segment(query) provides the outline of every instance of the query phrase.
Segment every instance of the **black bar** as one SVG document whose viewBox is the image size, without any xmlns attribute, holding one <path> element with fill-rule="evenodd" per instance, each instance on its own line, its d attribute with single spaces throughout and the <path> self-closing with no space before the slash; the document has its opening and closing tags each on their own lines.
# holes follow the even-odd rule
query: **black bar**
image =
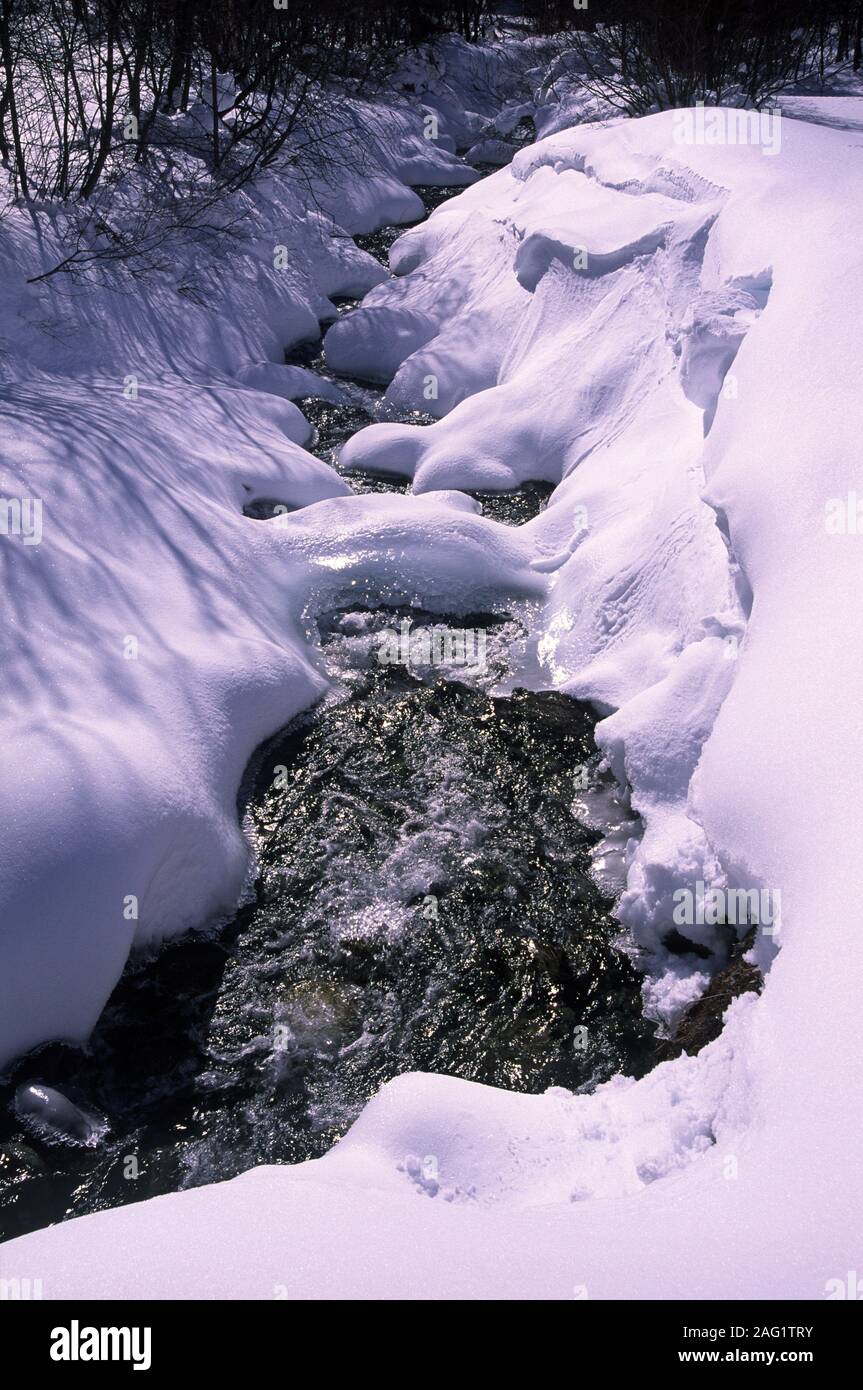
<svg viewBox="0 0 863 1390">
<path fill-rule="evenodd" d="M 353 1315 L 343 1307 L 309 1317 L 309 1309 L 284 1302 L 124 1302 L 8 1301 L 1 1311 L 5 1347 L 16 1346 L 31 1370 L 62 1378 L 79 1373 L 133 1373 L 136 1358 L 143 1373 L 188 1372 L 268 1376 L 279 1368 L 286 1381 L 318 1364 L 328 1377 L 354 1375 L 350 1321 L 357 1316 L 355 1351 L 367 1372 L 369 1361 L 389 1377 L 398 1363 L 409 1378 L 420 1368 L 425 1380 L 436 1361 L 451 1376 L 458 1356 L 439 1319 L 475 1322 L 477 1335 L 472 1354 L 486 1362 L 515 1355 L 520 1363 L 539 1355 L 535 1373 L 540 1377 L 547 1352 L 571 1358 L 574 1367 L 613 1377 L 616 1372 L 719 1366 L 729 1370 L 758 1368 L 762 1374 L 793 1364 L 820 1374 L 841 1369 L 848 1375 L 859 1361 L 860 1310 L 843 1301 L 651 1302 L 593 1302 L 575 1299 L 552 1310 L 524 1310 L 517 1323 L 508 1309 L 500 1335 L 485 1341 L 486 1325 L 497 1321 L 497 1311 L 482 1303 L 439 1311 L 433 1337 L 423 1335 L 429 1312 L 417 1310 L 423 1321 L 417 1329 L 420 1367 L 394 1345 L 409 1331 L 410 1307 L 401 1304 L 398 1320 L 370 1322 L 368 1309 Z M 121 1359 L 83 1359 L 93 1349 L 109 1357 L 115 1347 Z M 337 1341 L 320 1336 L 330 1317 Z M 77 1350 L 78 1360 L 53 1359 L 51 1350 L 71 1356 Z M 102 1337 L 100 1329 L 118 1329 L 117 1336 Z"/>
</svg>

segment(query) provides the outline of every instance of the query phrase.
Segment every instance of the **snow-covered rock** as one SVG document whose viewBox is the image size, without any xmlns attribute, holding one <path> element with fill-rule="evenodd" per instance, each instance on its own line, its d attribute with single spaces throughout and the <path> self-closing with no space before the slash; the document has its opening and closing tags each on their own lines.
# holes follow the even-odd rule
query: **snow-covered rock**
<svg viewBox="0 0 863 1390">
<path fill-rule="evenodd" d="M 485 164 L 499 166 L 503 166 L 509 163 L 517 150 L 516 146 L 507 141 L 497 138 L 485 138 L 472 145 L 465 155 L 466 161 L 470 164 L 476 166 Z"/>
</svg>

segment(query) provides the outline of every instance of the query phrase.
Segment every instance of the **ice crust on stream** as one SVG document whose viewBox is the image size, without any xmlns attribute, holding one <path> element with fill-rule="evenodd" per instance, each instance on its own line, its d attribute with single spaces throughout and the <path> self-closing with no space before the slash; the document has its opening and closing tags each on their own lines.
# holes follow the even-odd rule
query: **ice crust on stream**
<svg viewBox="0 0 863 1390">
<path fill-rule="evenodd" d="M 394 244 L 391 278 L 343 238 L 303 242 L 306 263 L 287 283 L 248 258 L 209 309 L 168 309 L 169 285 L 135 302 L 122 349 L 113 308 L 82 292 L 71 307 L 20 287 L 36 249 L 27 227 L 15 227 L 4 295 L 27 348 L 0 391 L 10 421 L 3 494 L 44 498 L 44 537 L 37 547 L 6 541 L 4 809 L 2 937 L 4 1057 L 53 1036 L 86 1037 L 131 949 L 231 909 L 247 866 L 233 798 L 252 749 L 324 690 L 322 667 L 304 637 L 303 616 L 349 596 L 463 612 L 523 597 L 541 610 L 529 681 L 593 700 L 604 714 L 597 740 L 646 827 L 631 849 L 619 917 L 651 965 L 650 1010 L 670 1022 L 707 980 L 702 960 L 666 951 L 675 891 L 700 884 L 781 889 L 781 932 L 756 935 L 766 991 L 734 1001 L 722 1036 L 697 1055 L 663 1063 L 637 1083 L 618 1077 L 588 1096 L 511 1094 L 451 1078 L 410 1073 L 387 1084 L 326 1158 L 83 1218 L 6 1244 L 0 1255 L 4 1276 L 42 1275 L 47 1297 L 815 1297 L 861 1264 L 861 1139 L 852 1104 L 860 1092 L 859 1000 L 863 947 L 853 920 L 861 858 L 855 811 L 863 658 L 848 624 L 861 578 L 859 536 L 828 532 L 824 506 L 854 489 L 859 469 L 863 134 L 789 119 L 778 159 L 753 146 L 681 146 L 672 114 L 558 130 L 446 205 Z M 346 445 L 341 464 L 411 474 L 414 494 L 350 496 L 346 482 L 304 450 L 303 420 L 278 388 L 280 344 L 312 333 L 326 296 L 372 292 L 328 330 L 324 348 L 332 369 L 386 383 L 389 400 L 440 416 L 432 426 L 372 425 Z M 413 126 L 376 180 L 360 179 L 338 214 L 348 232 L 413 215 L 407 181 L 434 183 L 473 177 L 443 151 L 426 148 Z M 518 529 L 486 519 L 466 492 L 507 488 L 529 478 L 557 484 L 547 509 Z M 271 217 L 291 222 L 291 190 L 276 177 L 259 195 L 262 241 Z M 300 508 L 264 524 L 242 517 L 242 503 L 256 493 Z M 678 930 L 721 960 L 728 933 L 694 924 Z M 88 370 L 62 323 L 91 329 Z M 122 377 L 138 370 L 139 400 L 123 399 Z M 127 894 L 139 898 L 137 924 L 122 913 Z M 54 313 L 60 348 L 38 323 Z"/>
</svg>

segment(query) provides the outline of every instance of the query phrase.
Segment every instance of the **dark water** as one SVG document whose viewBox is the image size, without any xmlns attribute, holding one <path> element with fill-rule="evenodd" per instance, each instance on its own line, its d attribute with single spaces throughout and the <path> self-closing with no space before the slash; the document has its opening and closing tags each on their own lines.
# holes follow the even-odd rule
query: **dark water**
<svg viewBox="0 0 863 1390">
<path fill-rule="evenodd" d="M 374 492 L 407 492 L 411 484 L 411 478 L 390 473 L 376 474 L 367 470 L 360 473 L 347 471 L 340 463 L 339 451 L 344 442 L 360 429 L 382 420 L 391 420 L 418 426 L 432 424 L 434 418 L 420 411 L 398 411 L 384 409 L 380 398 L 376 401 L 372 392 L 358 383 L 342 383 L 341 388 L 352 392 L 352 398 L 348 403 L 342 404 L 319 399 L 306 398 L 296 402 L 315 429 L 315 437 L 310 447 L 315 456 L 330 464 L 349 481 L 354 491 L 359 494 Z"/>
<path fill-rule="evenodd" d="M 639 1075 L 651 1064 L 654 1035 L 641 1016 L 640 976 L 616 945 L 618 927 L 588 872 L 596 835 L 572 813 L 587 775 L 596 782 L 591 710 L 555 692 L 490 695 L 524 629 L 515 619 L 480 615 L 447 622 L 419 613 L 357 609 L 319 620 L 317 636 L 338 686 L 334 698 L 271 742 L 248 777 L 242 808 L 259 867 L 253 899 L 218 936 L 178 941 L 122 979 L 87 1049 L 53 1046 L 21 1062 L 3 1093 L 0 1126 L 0 1210 L 6 1235 L 70 1216 L 233 1175 L 260 1162 L 293 1162 L 323 1154 L 388 1078 L 411 1069 L 437 1071 L 522 1091 L 590 1088 L 620 1070 Z M 50 1084 L 109 1123 L 107 1132 L 92 1149 L 54 1142 L 17 1121 L 9 1107 L 17 1083 Z M 379 662 L 385 629 L 402 634 L 409 622 L 409 665 Z M 436 664 L 432 635 L 455 635 L 454 665 Z"/>
<path fill-rule="evenodd" d="M 554 484 L 540 482 L 528 482 L 516 491 L 492 493 L 486 492 L 473 492 L 472 495 L 481 503 L 483 515 L 500 523 L 511 525 L 520 525 L 531 519 L 543 510 L 554 489 Z"/>
<path fill-rule="evenodd" d="M 354 239 L 358 246 L 372 255 L 384 265 L 388 267 L 390 247 L 407 229 L 407 225 L 398 225 L 383 228 L 371 233 L 358 235 Z M 464 185 L 456 186 L 420 186 L 415 188 L 423 203 L 426 216 L 448 199 L 464 191 Z"/>
<path fill-rule="evenodd" d="M 590 877 L 590 851 L 598 836 L 579 815 L 586 780 L 598 785 L 590 709 L 555 692 L 495 694 L 526 636 L 517 615 L 441 616 L 360 608 L 317 617 L 310 631 L 334 680 L 333 696 L 262 749 L 248 772 L 238 807 L 256 856 L 257 875 L 247 903 L 216 933 L 194 934 L 127 968 L 86 1049 L 53 1045 L 20 1061 L 0 1088 L 0 1234 L 11 1236 L 80 1214 L 231 1176 L 261 1162 L 296 1162 L 325 1153 L 387 1079 L 411 1069 L 441 1072 L 522 1091 L 590 1088 L 619 1071 L 640 1075 L 654 1060 L 653 1030 L 642 1018 L 639 974 L 619 947 L 611 906 Z M 361 383 L 341 383 L 350 394 L 346 404 L 308 398 L 300 403 L 316 430 L 313 452 L 332 463 L 343 440 L 381 415 L 376 394 Z M 13 1109 L 17 1086 L 51 1085 L 98 1122 L 89 1145 L 51 1134 Z M 486 514 L 516 526 L 537 513 L 552 487 L 530 483 L 515 493 L 479 496 Z M 350 476 L 355 491 L 406 490 L 408 479 Z M 245 513 L 265 519 L 278 504 L 258 497 Z M 320 343 L 308 359 L 320 367 Z"/>
</svg>

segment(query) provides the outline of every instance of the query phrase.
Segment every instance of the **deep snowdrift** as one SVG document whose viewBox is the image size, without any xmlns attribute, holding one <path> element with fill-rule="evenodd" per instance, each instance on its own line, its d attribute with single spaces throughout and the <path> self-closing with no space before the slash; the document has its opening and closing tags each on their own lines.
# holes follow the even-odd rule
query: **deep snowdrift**
<svg viewBox="0 0 863 1390">
<path fill-rule="evenodd" d="M 389 280 L 327 335 L 330 361 L 361 373 L 386 359 L 393 397 L 427 408 L 430 380 L 445 418 L 422 430 L 378 424 L 356 436 L 344 454 L 354 463 L 413 472 L 418 497 L 343 498 L 343 484 L 284 439 L 297 423 L 274 398 L 256 394 L 248 455 L 222 443 L 217 418 L 231 407 L 202 389 L 132 405 L 83 384 L 45 427 L 51 382 L 9 388 L 29 495 L 46 496 L 43 545 L 17 551 L 13 598 L 32 582 L 27 617 L 50 637 L 14 669 L 28 715 L 4 786 L 25 826 L 2 866 L 18 897 L 5 951 L 17 953 L 11 1047 L 27 1036 L 18 999 L 35 969 L 44 973 L 26 1011 L 31 1042 L 66 1003 L 72 1034 L 83 1034 L 129 948 L 122 899 L 141 890 L 143 934 L 175 929 L 203 907 L 225 909 L 241 872 L 241 848 L 229 805 L 244 758 L 257 740 L 315 694 L 321 680 L 300 632 L 299 613 L 353 580 L 388 598 L 428 593 L 450 605 L 514 591 L 546 597 L 536 656 L 546 679 L 609 710 L 598 737 L 647 825 L 631 855 L 621 917 L 653 959 L 652 1009 L 670 1019 L 705 977 L 661 945 L 681 890 L 743 888 L 781 892 L 781 919 L 762 922 L 754 951 L 769 973 L 764 994 L 736 1001 L 722 1037 L 697 1056 L 666 1063 L 636 1084 L 618 1078 L 590 1097 L 512 1095 L 448 1078 L 406 1075 L 387 1085 L 332 1154 L 312 1165 L 255 1170 L 239 1179 L 69 1223 L 4 1246 L 4 1275 L 42 1277 L 47 1296 L 816 1297 L 860 1265 L 861 1145 L 852 1107 L 861 1085 L 857 1017 L 863 950 L 852 916 L 860 858 L 852 785 L 860 757 L 863 656 L 846 629 L 861 568 L 857 530 L 825 522 L 855 486 L 859 451 L 861 134 L 786 121 L 779 158 L 751 145 L 682 145 L 675 112 L 644 120 L 565 131 L 528 150 L 395 244 Z M 445 489 L 503 487 L 532 476 L 560 483 L 546 512 L 514 533 L 476 515 L 471 501 Z M 257 529 L 239 515 L 244 484 L 313 505 Z M 678 931 L 721 952 L 729 934 L 710 921 L 684 921 Z M 88 676 L 72 649 L 83 609 L 92 630 Z M 99 435 L 123 439 L 109 469 L 88 463 Z M 139 636 L 138 662 L 122 661 L 128 633 Z M 62 468 L 77 439 L 81 463 Z M 43 1022 L 29 1022 L 45 991 Z"/>
</svg>

